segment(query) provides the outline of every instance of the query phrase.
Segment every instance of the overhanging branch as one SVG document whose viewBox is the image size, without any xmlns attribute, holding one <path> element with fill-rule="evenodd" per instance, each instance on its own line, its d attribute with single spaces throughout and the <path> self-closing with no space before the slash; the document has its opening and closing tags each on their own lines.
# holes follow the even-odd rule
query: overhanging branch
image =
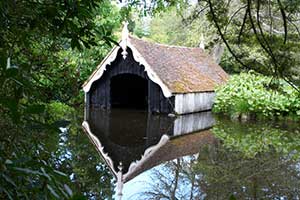
<svg viewBox="0 0 300 200">
<path fill-rule="evenodd" d="M 247 66 L 237 57 L 235 53 L 231 48 L 223 33 L 222 32 L 222 31 L 217 21 L 214 11 L 213 6 L 211 0 L 208 0 L 210 11 L 210 12 L 212 16 L 213 21 L 218 31 L 218 32 L 226 46 L 229 51 L 238 63 L 244 67 L 244 68 L 249 69 L 248 66 Z"/>
<path fill-rule="evenodd" d="M 284 44 L 286 44 L 287 38 L 287 32 L 288 34 L 287 25 L 287 21 L 286 14 L 284 10 L 283 6 L 280 0 L 277 0 L 279 6 L 283 21 L 284 30 L 285 34 L 284 39 Z"/>
</svg>

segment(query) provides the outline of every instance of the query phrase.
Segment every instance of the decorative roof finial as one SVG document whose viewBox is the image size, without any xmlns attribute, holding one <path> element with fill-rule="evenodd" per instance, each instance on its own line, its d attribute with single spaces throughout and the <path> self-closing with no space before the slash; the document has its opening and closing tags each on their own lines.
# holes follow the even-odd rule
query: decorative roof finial
<svg viewBox="0 0 300 200">
<path fill-rule="evenodd" d="M 205 49 L 204 37 L 202 33 L 200 37 L 200 42 L 199 46 L 201 49 Z"/>
<path fill-rule="evenodd" d="M 120 45 L 123 50 L 123 52 L 121 54 L 123 55 L 123 59 L 126 59 L 127 55 L 128 54 L 126 50 L 127 46 L 127 42 L 129 33 L 128 28 L 128 22 L 123 22 L 122 38 L 122 40 L 120 44 Z"/>
</svg>

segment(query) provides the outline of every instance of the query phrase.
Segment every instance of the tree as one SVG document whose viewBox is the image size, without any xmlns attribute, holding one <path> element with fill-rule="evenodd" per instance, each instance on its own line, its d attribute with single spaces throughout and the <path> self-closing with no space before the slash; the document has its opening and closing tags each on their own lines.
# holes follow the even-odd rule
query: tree
<svg viewBox="0 0 300 200">
<path fill-rule="evenodd" d="M 203 13 L 201 17 L 191 20 L 189 19 L 193 8 L 187 8 L 179 10 L 175 7 L 170 7 L 169 9 L 163 12 L 158 13 L 151 18 L 147 17 L 147 18 L 141 18 L 138 22 L 134 32 L 137 36 L 141 36 L 156 42 L 165 44 L 192 47 L 199 47 L 201 43 L 204 43 L 206 51 L 211 53 L 218 60 L 219 56 L 214 54 L 215 48 L 219 47 L 218 36 L 214 28 L 211 24 L 205 17 L 205 13 Z M 148 26 L 145 25 L 145 19 L 148 21 Z"/>
<path fill-rule="evenodd" d="M 95 63 L 102 59 L 103 54 L 109 47 L 110 42 L 113 38 L 113 31 L 120 26 L 121 16 L 116 12 L 117 8 L 108 0 L 100 1 L 95 0 L 89 1 L 57 1 L 47 0 L 35 1 L 31 0 L 23 1 L 8 0 L 0 2 L 0 44 L 0 83 L 1 87 L 0 94 L 0 129 L 0 141 L 1 145 L 0 162 L 1 169 L 0 178 L 0 199 L 71 198 L 75 191 L 79 191 L 80 195 L 84 194 L 84 189 L 80 190 L 74 190 L 74 186 L 67 175 L 59 171 L 59 167 L 52 156 L 56 149 L 61 136 L 58 128 L 68 126 L 72 109 L 65 104 L 78 106 L 78 101 L 80 85 L 94 66 L 89 66 L 83 70 L 84 66 Z M 89 56 L 89 62 L 85 65 L 76 65 L 78 61 L 86 60 Z M 96 45 L 102 45 L 95 51 L 90 51 L 86 49 Z M 62 167 L 62 170 L 69 171 Z M 87 56 L 82 59 L 82 55 Z"/>
<path fill-rule="evenodd" d="M 296 90 L 299 91 L 300 80 L 299 75 L 300 62 L 298 57 L 300 49 L 299 39 L 300 35 L 299 28 L 300 24 L 298 18 L 300 11 L 300 6 L 299 2 L 293 1 L 270 1 L 254 0 L 242 1 L 238 0 L 232 1 L 221 1 L 213 0 L 197 1 L 196 6 L 190 5 L 191 1 L 177 0 L 168 1 L 161 0 L 148 2 L 143 0 L 146 9 L 157 12 L 164 11 L 173 5 L 179 10 L 193 9 L 188 17 L 184 21 L 191 23 L 195 20 L 204 20 L 203 14 L 205 14 L 209 22 L 214 25 L 219 36 L 226 47 L 225 54 L 221 63 L 228 71 L 232 72 L 251 69 L 263 74 L 271 76 L 274 78 L 272 83 L 276 83 L 279 79 L 283 79 Z M 238 70 L 236 66 L 240 66 Z"/>
<path fill-rule="evenodd" d="M 0 72 L 1 97 L 0 104 L 17 120 L 22 114 L 22 106 L 28 106 L 25 104 L 33 104 L 39 101 L 46 102 L 52 99 L 68 101 L 68 99 L 58 92 L 55 87 L 55 83 L 61 78 L 67 76 L 71 73 L 73 77 L 81 72 L 70 68 L 58 52 L 68 49 L 70 47 L 80 49 L 94 45 L 98 45 L 97 41 L 106 41 L 111 40 L 112 31 L 119 22 L 108 18 L 112 16 L 111 5 L 109 1 L 3 1 L 0 5 L 1 14 L 0 21 L 1 27 L 5 27 L 0 30 L 0 40 L 1 44 L 0 51 L 0 61 L 1 65 Z M 72 79 L 63 81 L 72 84 L 77 80 Z M 64 89 L 68 90 L 72 89 L 69 84 Z M 51 90 L 55 90 L 56 94 L 49 94 Z M 97 16 L 98 20 L 94 20 Z"/>
<path fill-rule="evenodd" d="M 232 55 L 241 66 L 252 69 L 264 74 L 283 79 L 297 90 L 299 91 L 299 60 L 296 55 L 299 54 L 299 39 L 300 35 L 298 29 L 299 25 L 296 20 L 299 13 L 299 3 L 286 1 L 285 2 L 277 1 L 262 1 L 258 0 L 254 1 L 249 0 L 245 2 L 239 1 L 233 1 L 227 4 L 224 0 L 219 2 L 208 0 L 209 12 L 208 16 L 215 25 L 221 38 Z M 260 60 L 255 57 L 250 60 L 245 59 L 245 57 L 251 56 L 251 48 L 256 50 L 262 56 Z M 232 26 L 229 35 L 227 32 L 228 26 Z M 233 48 L 231 44 L 236 45 Z"/>
</svg>

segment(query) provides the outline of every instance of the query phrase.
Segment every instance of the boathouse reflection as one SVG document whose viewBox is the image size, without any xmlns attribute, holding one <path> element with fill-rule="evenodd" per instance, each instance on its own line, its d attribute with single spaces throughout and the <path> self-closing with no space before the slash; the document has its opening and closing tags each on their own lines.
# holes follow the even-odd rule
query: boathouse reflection
<svg viewBox="0 0 300 200">
<path fill-rule="evenodd" d="M 87 112 L 83 126 L 90 139 L 95 145 L 99 153 L 103 157 L 111 171 L 116 177 L 120 169 L 122 163 L 122 181 L 127 182 L 139 174 L 163 162 L 180 157 L 197 153 L 202 145 L 215 143 L 216 141 L 210 130 L 214 123 L 214 119 L 211 112 L 205 112 L 197 113 L 175 117 L 170 117 L 166 115 L 153 115 L 143 111 L 135 110 L 114 109 L 112 110 L 92 109 Z"/>
</svg>

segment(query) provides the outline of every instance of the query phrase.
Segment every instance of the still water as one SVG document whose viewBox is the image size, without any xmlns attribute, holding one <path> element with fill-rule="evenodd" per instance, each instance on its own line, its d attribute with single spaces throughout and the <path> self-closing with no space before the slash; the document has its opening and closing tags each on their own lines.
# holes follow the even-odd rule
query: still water
<svg viewBox="0 0 300 200">
<path fill-rule="evenodd" d="M 102 192 L 107 195 L 102 198 L 111 199 L 104 191 L 110 189 L 119 195 L 114 194 L 112 198 L 133 199 L 300 199 L 300 164 L 299 160 L 300 140 L 300 128 L 297 123 L 261 121 L 240 122 L 228 120 L 223 117 L 213 116 L 211 112 L 205 112 L 175 117 L 171 117 L 164 115 L 152 115 L 144 111 L 118 109 L 107 111 L 95 109 L 87 111 L 83 125 L 88 140 L 76 141 L 80 143 L 91 143 L 81 146 L 90 152 L 92 147 L 95 151 L 90 159 L 101 159 L 100 164 L 90 166 L 93 161 L 85 160 L 86 168 L 93 168 L 96 182 L 92 181 L 88 184 L 96 184 L 98 194 Z M 122 180 L 123 185 L 122 194 L 114 187 L 119 186 L 117 179 Z M 98 195 L 91 195 L 91 199 Z"/>
</svg>

